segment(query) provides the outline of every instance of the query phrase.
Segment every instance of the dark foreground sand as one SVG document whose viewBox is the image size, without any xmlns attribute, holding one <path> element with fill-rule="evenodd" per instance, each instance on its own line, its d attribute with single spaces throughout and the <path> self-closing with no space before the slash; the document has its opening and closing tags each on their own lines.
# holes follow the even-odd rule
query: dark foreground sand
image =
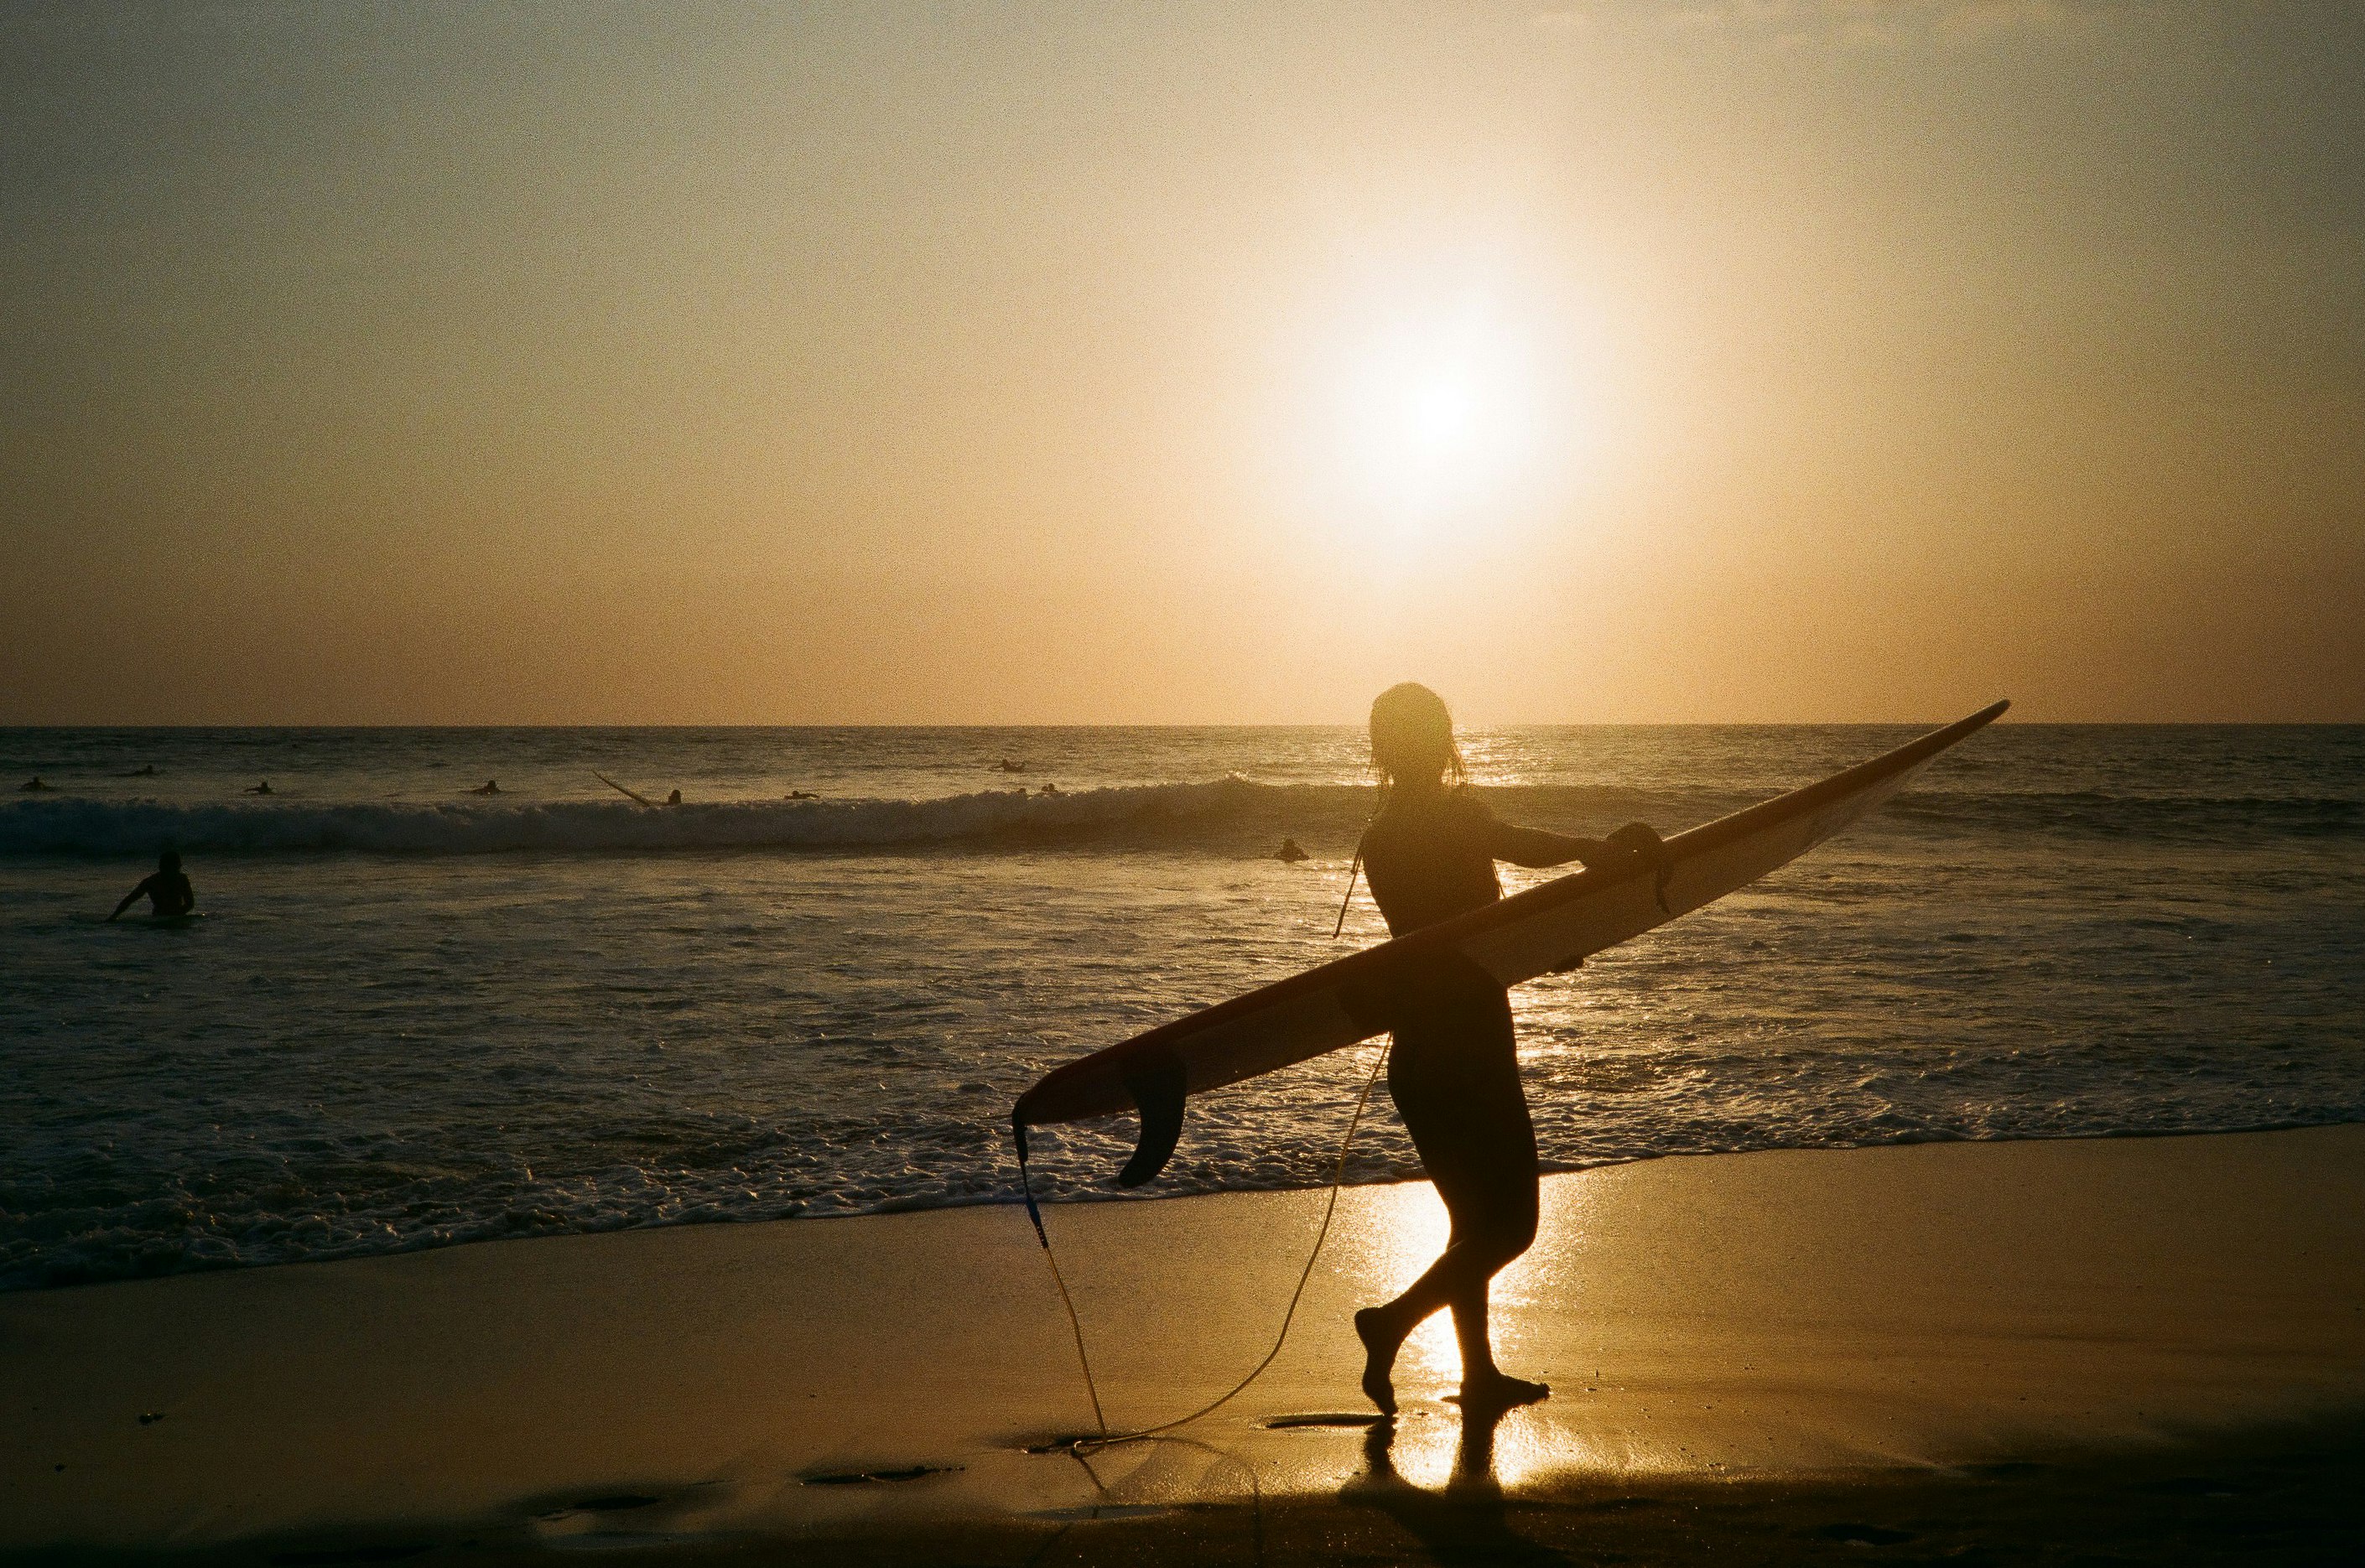
<svg viewBox="0 0 2365 1568">
<path fill-rule="evenodd" d="M 44 1562 L 166 1552 L 290 1563 L 490 1561 L 617 1548 L 633 1559 L 893 1562 L 1823 1561 L 2359 1562 L 2365 1550 L 2365 1126 L 2212 1137 L 1979 1145 L 1670 1159 L 1551 1180 L 1540 1246 L 1496 1286 L 1508 1367 L 1553 1383 L 1552 1400 L 1474 1428 L 1442 1400 L 1457 1373 L 1442 1319 L 1407 1348 L 1395 1428 L 1268 1423 L 1360 1408 L 1348 1309 L 1391 1291 L 1434 1254 L 1444 1222 L 1426 1186 L 1351 1191 L 1287 1351 L 1239 1402 L 1175 1438 L 1078 1456 L 1027 1448 L 1093 1426 L 1066 1327 L 1022 1213 L 1011 1207 L 573 1238 L 0 1297 L 0 1554 Z M 1084 1316 L 1113 1426 L 1166 1419 L 1227 1386 L 1262 1354 L 1320 1213 L 1318 1193 L 1059 1207 L 1048 1217 Z"/>
</svg>

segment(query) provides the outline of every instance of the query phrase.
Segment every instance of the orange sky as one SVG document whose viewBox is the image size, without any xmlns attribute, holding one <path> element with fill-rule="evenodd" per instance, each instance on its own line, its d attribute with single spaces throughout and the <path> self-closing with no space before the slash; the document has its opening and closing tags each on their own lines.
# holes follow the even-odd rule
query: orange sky
<svg viewBox="0 0 2365 1568">
<path fill-rule="evenodd" d="M 1393 680 L 1429 680 L 1471 722 L 1937 720 L 2007 694 L 2034 720 L 2365 720 L 2365 14 L 2358 8 L 1640 0 L 1625 6 L 0 6 L 0 722 L 1351 722 Z"/>
</svg>

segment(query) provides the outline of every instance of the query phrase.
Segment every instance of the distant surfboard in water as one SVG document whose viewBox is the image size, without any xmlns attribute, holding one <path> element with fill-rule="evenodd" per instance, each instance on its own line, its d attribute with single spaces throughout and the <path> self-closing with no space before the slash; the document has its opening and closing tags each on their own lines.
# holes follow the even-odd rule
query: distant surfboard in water
<svg viewBox="0 0 2365 1568">
<path fill-rule="evenodd" d="M 641 805 L 654 809 L 656 803 L 611 778 L 595 768 L 592 775 L 600 781 Z"/>
<path fill-rule="evenodd" d="M 1937 756 L 1997 718 L 2010 704 L 2002 701 L 1830 778 L 1669 838 L 1663 857 L 1637 856 L 1596 866 L 1191 1014 L 1054 1070 L 1018 1099 L 1012 1118 L 1023 1139 L 1025 1127 L 1138 1111 L 1142 1121 L 1137 1149 L 1116 1180 L 1128 1188 L 1149 1181 L 1163 1168 L 1178 1140 L 1186 1096 L 1250 1079 L 1362 1041 L 1391 1028 L 1438 955 L 1459 954 L 1507 987 L 1559 969 L 1698 909 L 1777 869 L 1877 808 Z"/>
</svg>

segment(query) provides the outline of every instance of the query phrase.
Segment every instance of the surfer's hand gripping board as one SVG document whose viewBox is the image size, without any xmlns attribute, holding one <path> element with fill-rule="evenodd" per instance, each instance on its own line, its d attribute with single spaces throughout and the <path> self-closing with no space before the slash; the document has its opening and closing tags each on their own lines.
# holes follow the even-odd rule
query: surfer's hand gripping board
<svg viewBox="0 0 2365 1568">
<path fill-rule="evenodd" d="M 1619 829 L 1608 840 L 1633 852 L 1210 1007 L 1056 1069 L 1021 1096 L 1013 1112 L 1014 1129 L 1138 1110 L 1142 1121 L 1138 1148 L 1117 1178 L 1121 1186 L 1139 1185 L 1161 1170 L 1179 1137 L 1185 1098 L 1351 1045 L 1389 1029 L 1418 991 L 1426 957 L 1447 949 L 1476 964 L 1505 987 L 1564 969 L 1747 885 L 1787 864 L 1883 803 L 1931 760 L 2005 711 L 2009 702 L 2002 701 L 1836 775 L 1663 841 L 1639 823 Z"/>
</svg>

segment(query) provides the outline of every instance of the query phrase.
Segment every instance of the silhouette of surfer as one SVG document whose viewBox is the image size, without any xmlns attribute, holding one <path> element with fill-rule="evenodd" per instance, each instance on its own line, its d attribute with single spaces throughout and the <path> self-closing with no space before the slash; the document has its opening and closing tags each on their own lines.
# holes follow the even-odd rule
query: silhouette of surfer
<svg viewBox="0 0 2365 1568">
<path fill-rule="evenodd" d="M 247 788 L 241 792 L 252 795 L 267 796 L 275 793 L 267 779 L 262 779 L 257 785 Z"/>
<path fill-rule="evenodd" d="M 18 787 L 21 791 L 52 791 L 55 788 L 39 776 L 35 776 Z"/>
<path fill-rule="evenodd" d="M 475 795 L 485 796 L 498 795 L 502 792 L 496 780 L 489 778 L 481 786 L 471 789 L 467 792 Z"/>
<path fill-rule="evenodd" d="M 157 917 L 179 917 L 195 912 L 195 899 L 192 885 L 181 868 L 181 859 L 177 853 L 168 849 L 160 854 L 157 871 L 142 880 L 133 890 L 126 895 L 107 918 L 112 923 L 142 896 L 150 899 L 151 914 Z"/>
<path fill-rule="evenodd" d="M 680 790 L 677 788 L 671 790 L 667 799 L 666 804 L 672 806 L 678 806 L 682 804 L 682 795 Z"/>
<path fill-rule="evenodd" d="M 1037 793 L 1042 796 L 1059 796 L 1063 793 L 1054 782 L 1048 782 L 1041 786 Z"/>
<path fill-rule="evenodd" d="M 1367 1355 L 1362 1387 L 1384 1413 L 1395 1413 L 1392 1365 L 1406 1337 L 1440 1307 L 1452 1313 L 1463 1363 L 1462 1404 L 1466 1414 L 1493 1412 L 1548 1396 L 1548 1385 L 1506 1374 L 1495 1362 L 1488 1321 L 1488 1282 L 1534 1240 L 1539 1211 L 1539 1167 L 1531 1124 L 1519 1079 L 1508 994 L 1491 976 L 1458 952 L 1434 953 L 1397 1002 L 1387 1077 L 1392 1097 L 1452 1221 L 1447 1249 L 1435 1263 L 1395 1299 L 1355 1313 L 1354 1325 Z M 1365 833 L 1361 854 L 1372 892 L 1394 935 L 1405 935 L 1494 902 L 1501 896 L 1494 862 L 1540 868 L 1655 851 L 1659 837 L 1644 824 L 1628 824 L 1604 842 L 1498 823 L 1466 783 L 1447 707 L 1429 688 L 1406 682 L 1377 699 L 1369 720 L 1373 760 L 1383 778 L 1383 805 Z"/>
<path fill-rule="evenodd" d="M 152 763 L 129 772 L 124 777 L 137 778 L 152 777 L 157 775 L 157 770 Z"/>
<path fill-rule="evenodd" d="M 994 766 L 994 770 L 1005 773 L 1015 773 L 1027 771 L 1028 764 L 1025 761 L 1013 759 L 1004 756 Z"/>
<path fill-rule="evenodd" d="M 1283 862 L 1294 864 L 1310 858 L 1308 852 L 1305 851 L 1293 837 L 1285 837 L 1272 857 Z"/>
<path fill-rule="evenodd" d="M 820 798 L 816 792 L 801 790 L 793 790 L 782 798 L 788 801 L 814 801 Z"/>
</svg>

